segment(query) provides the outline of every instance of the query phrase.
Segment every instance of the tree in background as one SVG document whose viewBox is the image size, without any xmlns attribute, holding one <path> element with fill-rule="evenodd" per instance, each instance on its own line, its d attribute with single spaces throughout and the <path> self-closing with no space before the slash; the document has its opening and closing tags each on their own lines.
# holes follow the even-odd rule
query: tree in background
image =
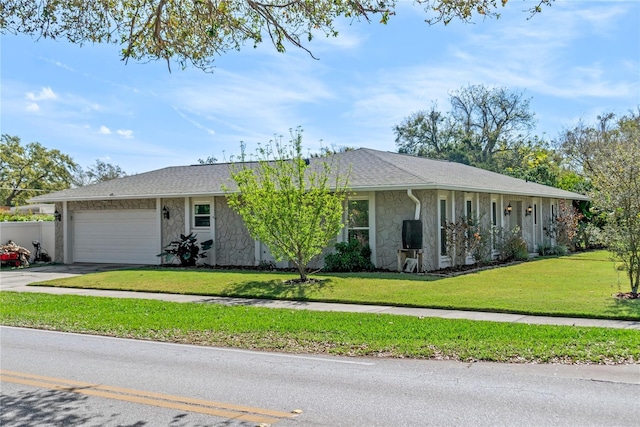
<svg viewBox="0 0 640 427">
<path fill-rule="evenodd" d="M 504 88 L 488 88 L 482 85 L 469 85 L 450 94 L 451 111 L 444 113 L 439 111 L 436 103 L 432 104 L 430 110 L 417 112 L 406 118 L 401 124 L 394 127 L 398 151 L 402 153 L 447 160 L 468 164 L 492 170 L 496 168 L 495 158 L 498 154 L 526 146 L 527 133 L 534 125 L 534 113 L 530 111 L 529 99 L 524 98 L 523 93 L 510 91 Z"/>
<path fill-rule="evenodd" d="M 449 95 L 452 108 L 450 114 L 461 142 L 469 153 L 474 164 L 479 166 L 484 164 L 489 170 L 495 153 L 510 149 L 513 143 L 523 139 L 521 132 L 527 132 L 533 128 L 535 114 L 530 110 L 529 99 L 524 98 L 523 92 L 516 92 L 503 88 L 487 88 L 483 85 L 468 85 Z"/>
<path fill-rule="evenodd" d="M 534 136 L 533 138 L 512 143 L 509 149 L 495 153 L 491 167 L 492 170 L 514 177 L 541 184 L 557 187 L 559 186 L 561 177 L 565 172 L 563 164 L 564 160 L 559 152 L 550 147 L 549 143 Z"/>
<path fill-rule="evenodd" d="M 209 156 L 205 159 L 200 158 L 197 160 L 199 165 L 208 165 L 215 164 L 219 161 L 218 160 L 216 157 L 212 156 Z"/>
<path fill-rule="evenodd" d="M 243 153 L 240 163 L 231 163 L 231 176 L 237 187 L 237 191 L 225 187 L 229 206 L 241 216 L 251 236 L 265 244 L 278 262 L 284 259 L 293 262 L 303 282 L 307 280 L 307 266 L 313 258 L 321 253 L 338 234 L 343 225 L 343 204 L 347 196 L 348 176 L 341 174 L 327 158 L 316 158 L 312 162 L 302 156 L 302 129 L 292 130 L 290 144 L 283 144 L 281 137 L 267 147 L 258 149 L 258 163 L 244 163 L 245 157 Z"/>
<path fill-rule="evenodd" d="M 590 193 L 592 199 L 593 209 L 606 215 L 606 222 L 604 226 L 604 243 L 617 261 L 621 262 L 628 275 L 632 294 L 637 298 L 640 281 L 640 109 L 616 120 L 614 114 L 610 113 L 599 117 L 599 123 L 595 125 L 579 124 L 574 128 L 566 131 L 560 141 L 574 168 L 588 178 L 593 189 Z"/>
<path fill-rule="evenodd" d="M 47 149 L 37 142 L 33 142 L 23 145 L 19 137 L 2 134 L 0 142 L 0 205 L 7 206 L 17 206 L 26 204 L 28 199 L 35 196 L 68 188 L 73 180 L 73 175 L 77 166 L 70 157 L 55 149 Z"/>
<path fill-rule="evenodd" d="M 80 167 L 77 167 L 73 180 L 73 184 L 78 187 L 102 182 L 126 176 L 127 175 L 119 166 L 107 163 L 97 159 L 94 165 L 89 166 L 86 171 Z"/>
<path fill-rule="evenodd" d="M 437 159 L 452 160 L 457 157 L 457 152 L 459 148 L 456 142 L 456 134 L 455 129 L 448 114 L 444 114 L 438 110 L 437 103 L 434 102 L 431 106 L 430 110 L 424 110 L 413 113 L 403 120 L 401 124 L 394 127 L 393 129 L 396 135 L 396 144 L 400 153 L 410 154 L 416 156 Z"/>
<path fill-rule="evenodd" d="M 397 2 L 393 0 L 273 0 L 269 1 L 233 0 L 161 0 L 157 1 L 139 0 L 71 0 L 61 1 L 39 0 L 4 0 L 0 6 L 0 32 L 21 33 L 39 37 L 68 40 L 73 43 L 112 43 L 122 46 L 122 59 L 126 61 L 130 59 L 142 61 L 156 60 L 175 61 L 183 68 L 190 64 L 205 70 L 212 69 L 215 57 L 231 50 L 239 50 L 247 43 L 255 47 L 265 38 L 272 43 L 278 52 L 284 52 L 286 44 L 309 51 L 304 45 L 317 36 L 338 37 L 335 21 L 341 18 L 370 21 L 373 17 L 385 24 L 395 12 Z M 441 22 L 447 24 L 454 19 L 470 21 L 473 16 L 498 17 L 497 8 L 506 4 L 508 0 L 415 0 L 424 7 L 429 25 Z M 529 10 L 531 14 L 540 12 L 543 4 L 549 5 L 553 0 L 537 0 Z"/>
</svg>

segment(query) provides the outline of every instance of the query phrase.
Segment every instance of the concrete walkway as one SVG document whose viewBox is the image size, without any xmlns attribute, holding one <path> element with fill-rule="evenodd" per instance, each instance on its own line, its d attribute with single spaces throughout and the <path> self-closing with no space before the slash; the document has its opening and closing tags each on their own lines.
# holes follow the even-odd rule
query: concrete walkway
<svg viewBox="0 0 640 427">
<path fill-rule="evenodd" d="M 72 265 L 56 265 L 37 267 L 21 270 L 8 270 L 0 271 L 0 291 L 34 292 L 56 294 L 66 294 L 123 298 L 149 299 L 176 302 L 214 303 L 233 306 L 237 305 L 275 308 L 302 309 L 320 311 L 371 313 L 454 319 L 461 319 L 529 324 L 599 327 L 640 330 L 640 321 L 632 321 L 536 316 L 516 314 L 420 308 L 334 303 L 253 299 L 217 297 L 206 296 L 137 292 L 48 287 L 33 287 L 27 285 L 36 281 L 42 281 L 122 268 L 124 266 L 99 264 L 76 264 Z"/>
</svg>

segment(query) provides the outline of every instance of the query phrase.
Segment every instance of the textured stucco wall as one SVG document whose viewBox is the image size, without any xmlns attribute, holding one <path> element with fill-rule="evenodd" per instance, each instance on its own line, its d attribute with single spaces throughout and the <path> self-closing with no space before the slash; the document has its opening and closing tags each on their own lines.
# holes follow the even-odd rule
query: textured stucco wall
<svg viewBox="0 0 640 427">
<path fill-rule="evenodd" d="M 406 191 L 385 191 L 376 193 L 375 221 L 376 227 L 376 254 L 377 258 L 376 263 L 378 268 L 393 270 L 397 270 L 397 252 L 402 246 L 402 228 L 403 220 L 409 220 L 414 219 L 415 203 L 408 196 Z"/>
<path fill-rule="evenodd" d="M 421 215 L 423 222 L 423 269 L 427 271 L 437 269 L 440 256 L 440 252 L 438 242 L 440 227 L 438 221 L 438 200 L 437 191 L 431 190 L 421 192 L 422 211 Z"/>
<path fill-rule="evenodd" d="M 55 220 L 55 257 L 53 261 L 56 263 L 64 263 L 64 243 L 63 239 L 64 233 L 63 222 Z M 59 202 L 55 204 L 55 210 L 62 215 L 63 213 L 63 203 Z"/>
<path fill-rule="evenodd" d="M 542 240 L 545 244 L 555 244 L 555 239 L 549 234 L 552 234 L 550 230 L 552 229 L 552 212 L 550 207 L 552 200 L 548 198 L 543 198 L 541 204 L 542 204 L 541 215 L 541 222 L 543 227 Z M 557 208 L 553 208 L 555 209 L 555 213 L 557 216 Z"/>
<path fill-rule="evenodd" d="M 475 213 L 480 220 L 484 228 L 491 226 L 491 198 L 490 194 L 486 193 L 481 193 L 479 196 L 479 211 Z M 475 211 L 475 205 L 474 208 Z"/>
<path fill-rule="evenodd" d="M 521 199 L 522 201 L 520 214 L 521 218 L 522 236 L 527 243 L 527 249 L 530 253 L 535 251 L 534 237 L 533 220 L 533 215 L 526 215 L 526 208 L 534 203 L 531 198 L 526 197 Z"/>
<path fill-rule="evenodd" d="M 216 197 L 215 199 L 216 231 L 215 229 L 216 261 L 216 265 L 245 266 L 251 266 L 255 264 L 255 241 L 251 237 L 240 216 L 233 211 L 227 204 L 226 198 L 222 197 Z"/>
<path fill-rule="evenodd" d="M 402 248 L 402 221 L 415 219 L 415 204 L 408 196 L 406 191 L 384 191 L 376 193 L 376 237 L 377 267 L 394 271 L 398 268 L 397 261 L 398 250 Z M 438 240 L 439 226 L 437 222 L 437 192 L 432 190 L 417 190 L 412 193 L 421 202 L 420 219 L 422 223 L 423 257 L 423 270 L 432 270 L 437 268 L 439 255 L 438 246 Z"/>
<path fill-rule="evenodd" d="M 165 207 L 169 210 L 170 219 L 166 219 L 162 215 L 161 224 L 161 244 L 163 248 L 179 238 L 180 234 L 185 234 L 185 213 L 184 198 L 161 199 L 161 210 Z"/>
</svg>

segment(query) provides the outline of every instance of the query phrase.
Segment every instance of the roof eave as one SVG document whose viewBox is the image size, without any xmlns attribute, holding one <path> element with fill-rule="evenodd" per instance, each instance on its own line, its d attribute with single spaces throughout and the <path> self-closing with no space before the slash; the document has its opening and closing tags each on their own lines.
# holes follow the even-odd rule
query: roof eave
<svg viewBox="0 0 640 427">
<path fill-rule="evenodd" d="M 354 186 L 349 189 L 354 192 L 385 191 L 396 191 L 409 189 L 416 190 L 430 190 L 453 191 L 471 192 L 531 197 L 560 198 L 587 201 L 591 199 L 587 196 L 569 192 L 565 195 L 557 194 L 551 194 L 540 192 L 522 192 L 507 190 L 495 190 L 478 187 L 468 187 L 449 185 L 428 184 L 426 185 L 413 185 L 399 184 L 397 185 L 375 186 Z M 74 196 L 68 197 L 56 197 L 38 196 L 29 200 L 30 203 L 88 201 L 109 200 L 145 199 L 168 198 L 201 197 L 210 197 L 223 196 L 226 194 L 223 190 L 216 192 L 169 193 L 157 194 L 117 195 Z"/>
<path fill-rule="evenodd" d="M 568 192 L 564 195 L 558 194 L 551 194 L 539 192 L 521 192 L 509 190 L 495 190 L 477 187 L 472 187 L 435 184 L 430 184 L 426 185 L 408 185 L 374 186 L 356 186 L 349 188 L 354 192 L 379 191 L 394 191 L 410 189 L 415 190 L 431 190 L 454 191 L 470 192 L 519 196 L 530 197 L 559 198 L 563 198 L 575 200 L 582 200 L 587 201 L 591 199 L 587 196 L 576 193 Z M 559 189 L 559 191 L 566 191 Z"/>
</svg>

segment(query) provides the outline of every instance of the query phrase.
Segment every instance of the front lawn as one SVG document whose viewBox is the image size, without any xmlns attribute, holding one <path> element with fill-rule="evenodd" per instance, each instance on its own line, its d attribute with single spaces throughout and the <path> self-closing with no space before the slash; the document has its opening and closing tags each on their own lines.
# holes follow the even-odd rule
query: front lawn
<svg viewBox="0 0 640 427">
<path fill-rule="evenodd" d="M 564 257 L 538 260 L 451 278 L 444 278 L 393 273 L 331 274 L 314 275 L 321 282 L 310 285 L 288 285 L 283 281 L 297 277 L 292 273 L 166 268 L 151 268 L 111 271 L 40 283 L 38 285 L 123 290 L 254 298 L 287 299 L 406 306 L 520 313 L 526 314 L 640 320 L 640 300 L 618 300 L 611 295 L 628 289 L 628 281 L 623 272 L 618 273 L 605 250 Z"/>
<path fill-rule="evenodd" d="M 188 303 L 173 303 L 160 301 L 30 293 L 0 292 L 0 323 L 7 325 L 179 343 L 234 347 L 294 353 L 445 359 L 472 361 L 559 363 L 638 363 L 640 359 L 640 331 L 635 330 L 518 324 L 371 314 L 326 312 Z"/>
</svg>

